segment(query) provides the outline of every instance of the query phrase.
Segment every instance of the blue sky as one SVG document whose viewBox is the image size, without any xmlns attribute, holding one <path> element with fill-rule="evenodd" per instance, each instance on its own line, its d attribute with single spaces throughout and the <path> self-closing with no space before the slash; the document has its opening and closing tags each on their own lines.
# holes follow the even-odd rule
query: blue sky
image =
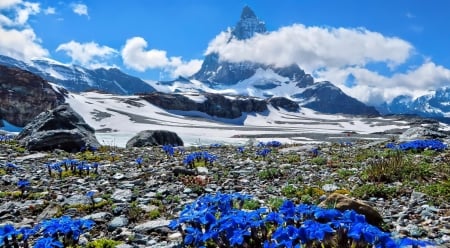
<svg viewBox="0 0 450 248">
<path fill-rule="evenodd" d="M 249 60 L 280 65 L 296 63 L 319 80 L 329 80 L 351 95 L 367 103 L 375 104 L 401 94 L 418 96 L 438 87 L 447 86 L 450 82 L 450 29 L 447 24 L 450 1 L 442 0 L 425 1 L 421 0 L 372 0 L 368 1 L 348 0 L 304 0 L 252 1 L 232 0 L 228 1 L 208 0 L 156 0 L 100 1 L 96 0 L 64 1 L 45 0 L 37 1 L 15 0 L 0 0 L 0 54 L 26 60 L 36 57 L 46 57 L 65 63 L 75 63 L 89 68 L 106 67 L 118 67 L 128 73 L 149 80 L 167 80 L 180 75 L 188 76 L 198 70 L 206 52 L 218 51 L 222 59 L 234 61 Z M 239 19 L 242 8 L 247 5 L 252 8 L 260 20 L 265 21 L 268 33 L 247 42 L 223 42 L 228 34 L 227 29 L 234 26 Z"/>
</svg>

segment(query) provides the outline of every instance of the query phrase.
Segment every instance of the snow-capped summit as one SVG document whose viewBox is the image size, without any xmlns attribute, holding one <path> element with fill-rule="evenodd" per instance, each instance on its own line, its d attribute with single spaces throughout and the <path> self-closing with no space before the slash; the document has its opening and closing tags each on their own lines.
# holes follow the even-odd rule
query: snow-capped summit
<svg viewBox="0 0 450 248">
<path fill-rule="evenodd" d="M 239 40 L 244 40 L 253 37 L 255 33 L 265 33 L 266 31 L 266 27 L 264 22 L 259 20 L 251 8 L 247 6 L 245 6 L 241 14 L 241 17 L 235 28 L 232 31 L 232 37 L 233 37 Z"/>
<path fill-rule="evenodd" d="M 276 97 L 284 97 L 298 102 L 302 105 L 308 104 L 312 109 L 327 113 L 339 113 L 365 115 L 376 115 L 379 113 L 373 107 L 369 107 L 357 100 L 347 95 L 338 88 L 329 82 L 320 84 L 314 82 L 313 77 L 300 68 L 297 64 L 293 64 L 283 67 L 279 67 L 269 64 L 256 63 L 251 61 L 231 62 L 221 59 L 219 53 L 214 52 L 207 55 L 204 60 L 200 70 L 191 77 L 190 80 L 202 82 L 207 86 L 196 92 L 226 91 L 233 94 L 265 98 Z M 247 40 L 252 38 L 256 34 L 264 34 L 266 31 L 265 23 L 259 19 L 247 5 L 243 10 L 240 18 L 235 27 L 231 29 L 231 33 L 229 43 L 235 40 Z M 183 87 L 187 86 L 184 82 Z"/>
</svg>

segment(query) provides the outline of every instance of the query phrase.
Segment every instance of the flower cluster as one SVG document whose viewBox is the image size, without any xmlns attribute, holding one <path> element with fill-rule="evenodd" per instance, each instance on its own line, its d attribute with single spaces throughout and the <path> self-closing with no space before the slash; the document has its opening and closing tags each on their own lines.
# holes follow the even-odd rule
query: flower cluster
<svg viewBox="0 0 450 248">
<path fill-rule="evenodd" d="M 214 244 L 218 247 L 263 247 L 267 248 L 290 247 L 388 247 L 425 246 L 431 244 L 427 242 L 405 238 L 398 240 L 394 240 L 389 233 L 382 231 L 378 228 L 367 223 L 365 216 L 359 214 L 352 210 L 342 212 L 335 209 L 324 209 L 314 205 L 302 204 L 296 205 L 291 201 L 285 200 L 278 211 L 270 211 L 265 208 L 249 211 L 241 209 L 244 201 L 251 197 L 237 193 L 233 194 L 224 194 L 218 193 L 214 195 L 205 195 L 185 207 L 179 218 L 172 221 L 168 226 L 173 230 L 178 230 L 182 233 L 184 245 L 191 247 L 204 247 L 208 244 Z"/>
<path fill-rule="evenodd" d="M 392 149 L 396 149 L 404 151 L 409 150 L 416 150 L 421 151 L 419 150 L 429 149 L 433 150 L 440 151 L 447 149 L 447 145 L 440 141 L 435 139 L 430 139 L 426 140 L 417 140 L 405 142 L 401 143 L 397 145 L 394 143 L 387 143 L 386 148 Z"/>
<path fill-rule="evenodd" d="M 23 247 L 28 247 L 28 241 L 33 235 L 38 237 L 33 247 L 38 248 L 63 247 L 73 246 L 74 248 L 77 243 L 81 234 L 90 229 L 94 226 L 95 222 L 91 220 L 81 219 L 73 219 L 67 216 L 64 216 L 59 218 L 55 218 L 43 221 L 32 228 L 28 227 L 23 227 L 19 229 L 15 229 L 12 225 L 8 224 L 0 227 L 0 247 L 19 247 L 19 241 L 23 243 Z"/>
<path fill-rule="evenodd" d="M 210 144 L 210 148 L 218 148 L 222 147 L 222 145 L 218 143 L 212 143 L 214 144 Z"/>
<path fill-rule="evenodd" d="M 75 159 L 66 159 L 64 160 L 46 164 L 49 174 L 50 176 L 52 173 L 52 171 L 57 171 L 61 179 L 62 175 L 63 169 L 63 166 L 65 171 L 67 171 L 71 170 L 75 175 L 76 171 L 81 177 L 84 171 L 88 176 L 92 168 L 97 175 L 98 171 L 99 164 L 100 163 L 96 162 L 89 164 L 88 162 L 84 161 L 79 161 Z"/>
<path fill-rule="evenodd" d="M 0 142 L 8 142 L 14 139 L 14 136 L 10 135 L 0 135 Z"/>
<path fill-rule="evenodd" d="M 172 157 L 174 155 L 175 151 L 174 147 L 171 145 L 164 145 L 162 148 L 162 149 L 167 155 L 168 156 Z"/>
<path fill-rule="evenodd" d="M 271 152 L 271 149 L 267 148 L 262 148 L 264 149 L 258 150 L 256 151 L 256 155 L 261 156 L 264 158 Z"/>
<path fill-rule="evenodd" d="M 207 163 L 212 164 L 216 159 L 217 161 L 217 156 L 209 153 L 206 151 L 196 151 L 198 152 L 193 152 L 184 157 L 183 163 L 188 166 L 194 167 L 195 162 L 205 161 L 204 162 L 206 166 Z"/>
<path fill-rule="evenodd" d="M 259 147 L 275 147 L 273 148 L 279 147 L 283 144 L 282 143 L 278 141 L 272 140 L 274 141 L 269 141 L 265 143 L 264 142 L 260 142 L 256 145 Z"/>
<path fill-rule="evenodd" d="M 11 162 L 7 162 L 1 167 L 5 167 L 3 168 L 8 172 L 10 172 L 14 170 L 18 170 L 19 168 L 20 167 L 15 164 Z"/>
</svg>

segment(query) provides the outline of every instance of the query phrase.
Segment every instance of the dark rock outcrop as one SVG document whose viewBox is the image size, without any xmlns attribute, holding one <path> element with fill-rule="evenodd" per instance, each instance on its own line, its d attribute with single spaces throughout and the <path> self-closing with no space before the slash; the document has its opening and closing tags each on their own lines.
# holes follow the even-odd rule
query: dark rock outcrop
<svg viewBox="0 0 450 248">
<path fill-rule="evenodd" d="M 202 102 L 197 102 L 184 95 L 178 94 L 171 94 L 161 93 L 152 93 L 140 96 L 144 99 L 152 104 L 167 110 L 195 111 L 199 111 L 216 117 L 232 119 L 241 117 L 243 113 L 256 112 L 263 112 L 267 110 L 267 106 L 265 100 L 248 97 L 227 97 L 219 94 L 207 93 L 203 94 L 206 100 Z"/>
<path fill-rule="evenodd" d="M 294 95 L 292 97 L 304 102 L 301 106 L 309 108 L 323 113 L 334 114 L 340 113 L 343 114 L 362 115 L 371 116 L 379 116 L 379 113 L 374 107 L 368 106 L 359 101 L 358 100 L 347 95 L 341 90 L 337 87 L 329 82 L 325 81 L 316 83 L 312 86 L 305 89 L 302 93 Z"/>
<path fill-rule="evenodd" d="M 184 144 L 181 138 L 174 132 L 163 130 L 145 130 L 140 132 L 128 141 L 126 145 L 127 148 L 136 147 L 155 146 L 164 145 L 183 146 Z"/>
<path fill-rule="evenodd" d="M 47 83 L 44 79 L 29 72 L 16 68 L 11 68 L 0 65 L 0 117 L 13 125 L 23 127 L 41 113 L 41 112 L 55 108 L 56 106 L 64 101 L 63 95 L 53 89 L 51 85 Z"/>
<path fill-rule="evenodd" d="M 270 104 L 277 109 L 282 108 L 290 112 L 298 112 L 300 108 L 298 104 L 298 103 L 295 102 L 284 97 L 273 97 L 269 99 L 268 98 L 268 103 Z"/>
<path fill-rule="evenodd" d="M 82 117 L 78 114 L 67 104 L 63 104 L 52 110 L 44 112 L 37 116 L 33 121 L 26 125 L 16 138 L 21 144 L 29 150 L 45 150 L 60 149 L 71 152 L 79 151 L 83 147 L 93 146 L 97 147 L 101 145 L 94 136 L 95 130 L 86 123 Z"/>
</svg>

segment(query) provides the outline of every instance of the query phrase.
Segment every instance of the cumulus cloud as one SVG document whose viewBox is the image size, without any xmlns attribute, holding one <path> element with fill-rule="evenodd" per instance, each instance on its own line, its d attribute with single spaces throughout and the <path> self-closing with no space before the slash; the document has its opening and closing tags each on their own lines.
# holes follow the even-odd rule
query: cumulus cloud
<svg viewBox="0 0 450 248">
<path fill-rule="evenodd" d="M 11 1 L 4 4 L 2 8 L 0 3 L 0 10 L 5 9 L 10 9 L 13 11 L 9 12 L 9 16 L 0 13 L 0 25 L 4 26 L 15 27 L 21 27 L 26 24 L 28 20 L 30 15 L 35 15 L 40 13 L 40 3 L 35 3 L 18 1 L 14 2 L 15 1 Z"/>
<path fill-rule="evenodd" d="M 73 63 L 79 64 L 88 68 L 96 68 L 105 66 L 108 59 L 116 55 L 117 55 L 118 51 L 110 47 L 106 46 L 101 46 L 94 42 L 80 43 L 72 40 L 72 41 L 59 45 L 56 50 L 57 52 L 61 51 L 66 53 L 71 58 Z"/>
<path fill-rule="evenodd" d="M 450 70 L 431 61 L 426 61 L 421 65 L 404 72 L 398 72 L 389 77 L 362 67 L 333 68 L 329 68 L 321 70 L 316 73 L 318 80 L 328 80 L 332 82 L 342 89 L 345 93 L 358 99 L 366 103 L 374 105 L 380 104 L 384 101 L 390 101 L 398 95 L 407 95 L 415 98 L 427 93 L 437 88 L 447 86 L 450 81 Z M 357 83 L 356 87 L 349 87 L 345 85 L 346 78 L 351 74 L 354 76 Z"/>
<path fill-rule="evenodd" d="M 16 29 L 7 30 L 0 26 L 0 37 L 2 37 L 0 40 L 0 54 L 12 57 L 18 59 L 27 61 L 34 57 L 39 57 L 48 56 L 49 52 L 40 45 L 40 41 L 32 29 L 14 30 Z"/>
<path fill-rule="evenodd" d="M 72 7 L 73 12 L 81 16 L 84 15 L 89 16 L 88 13 L 88 9 L 87 5 L 79 3 L 75 3 L 71 5 Z"/>
<path fill-rule="evenodd" d="M 259 34 L 250 39 L 245 40 L 229 39 L 230 32 L 225 32 L 219 35 L 210 43 L 206 52 L 207 54 L 213 52 L 219 53 L 221 59 L 233 62 L 245 61 L 246 60 L 281 66 L 285 66 L 295 63 L 308 71 L 312 71 L 324 67 L 342 67 L 350 65 L 364 65 L 370 62 L 383 62 L 393 67 L 403 63 L 410 55 L 413 51 L 413 46 L 407 42 L 398 38 L 392 37 L 386 37 L 379 33 L 366 30 L 361 28 L 357 29 L 335 28 L 309 27 L 299 24 L 295 24 L 266 34 Z"/>
<path fill-rule="evenodd" d="M 22 2 L 22 0 L 4 0 L 0 1 L 0 9 L 4 9 L 9 8 L 18 4 Z"/>
<path fill-rule="evenodd" d="M 47 50 L 41 46 L 41 40 L 36 35 L 34 31 L 27 23 L 31 15 L 37 15 L 40 11 L 40 6 L 38 3 L 34 3 L 18 0 L 0 0 L 0 54 L 27 61 L 35 57 L 47 56 L 49 54 Z"/>
<path fill-rule="evenodd" d="M 129 68 L 142 72 L 151 69 L 162 69 L 170 73 L 172 77 L 181 76 L 189 76 L 196 72 L 200 69 L 202 61 L 199 60 L 183 61 L 181 57 L 168 57 L 167 52 L 163 50 L 153 49 L 147 50 L 147 41 L 141 37 L 134 37 L 127 40 L 126 43 L 121 52 L 122 58 L 125 65 Z"/>
</svg>

